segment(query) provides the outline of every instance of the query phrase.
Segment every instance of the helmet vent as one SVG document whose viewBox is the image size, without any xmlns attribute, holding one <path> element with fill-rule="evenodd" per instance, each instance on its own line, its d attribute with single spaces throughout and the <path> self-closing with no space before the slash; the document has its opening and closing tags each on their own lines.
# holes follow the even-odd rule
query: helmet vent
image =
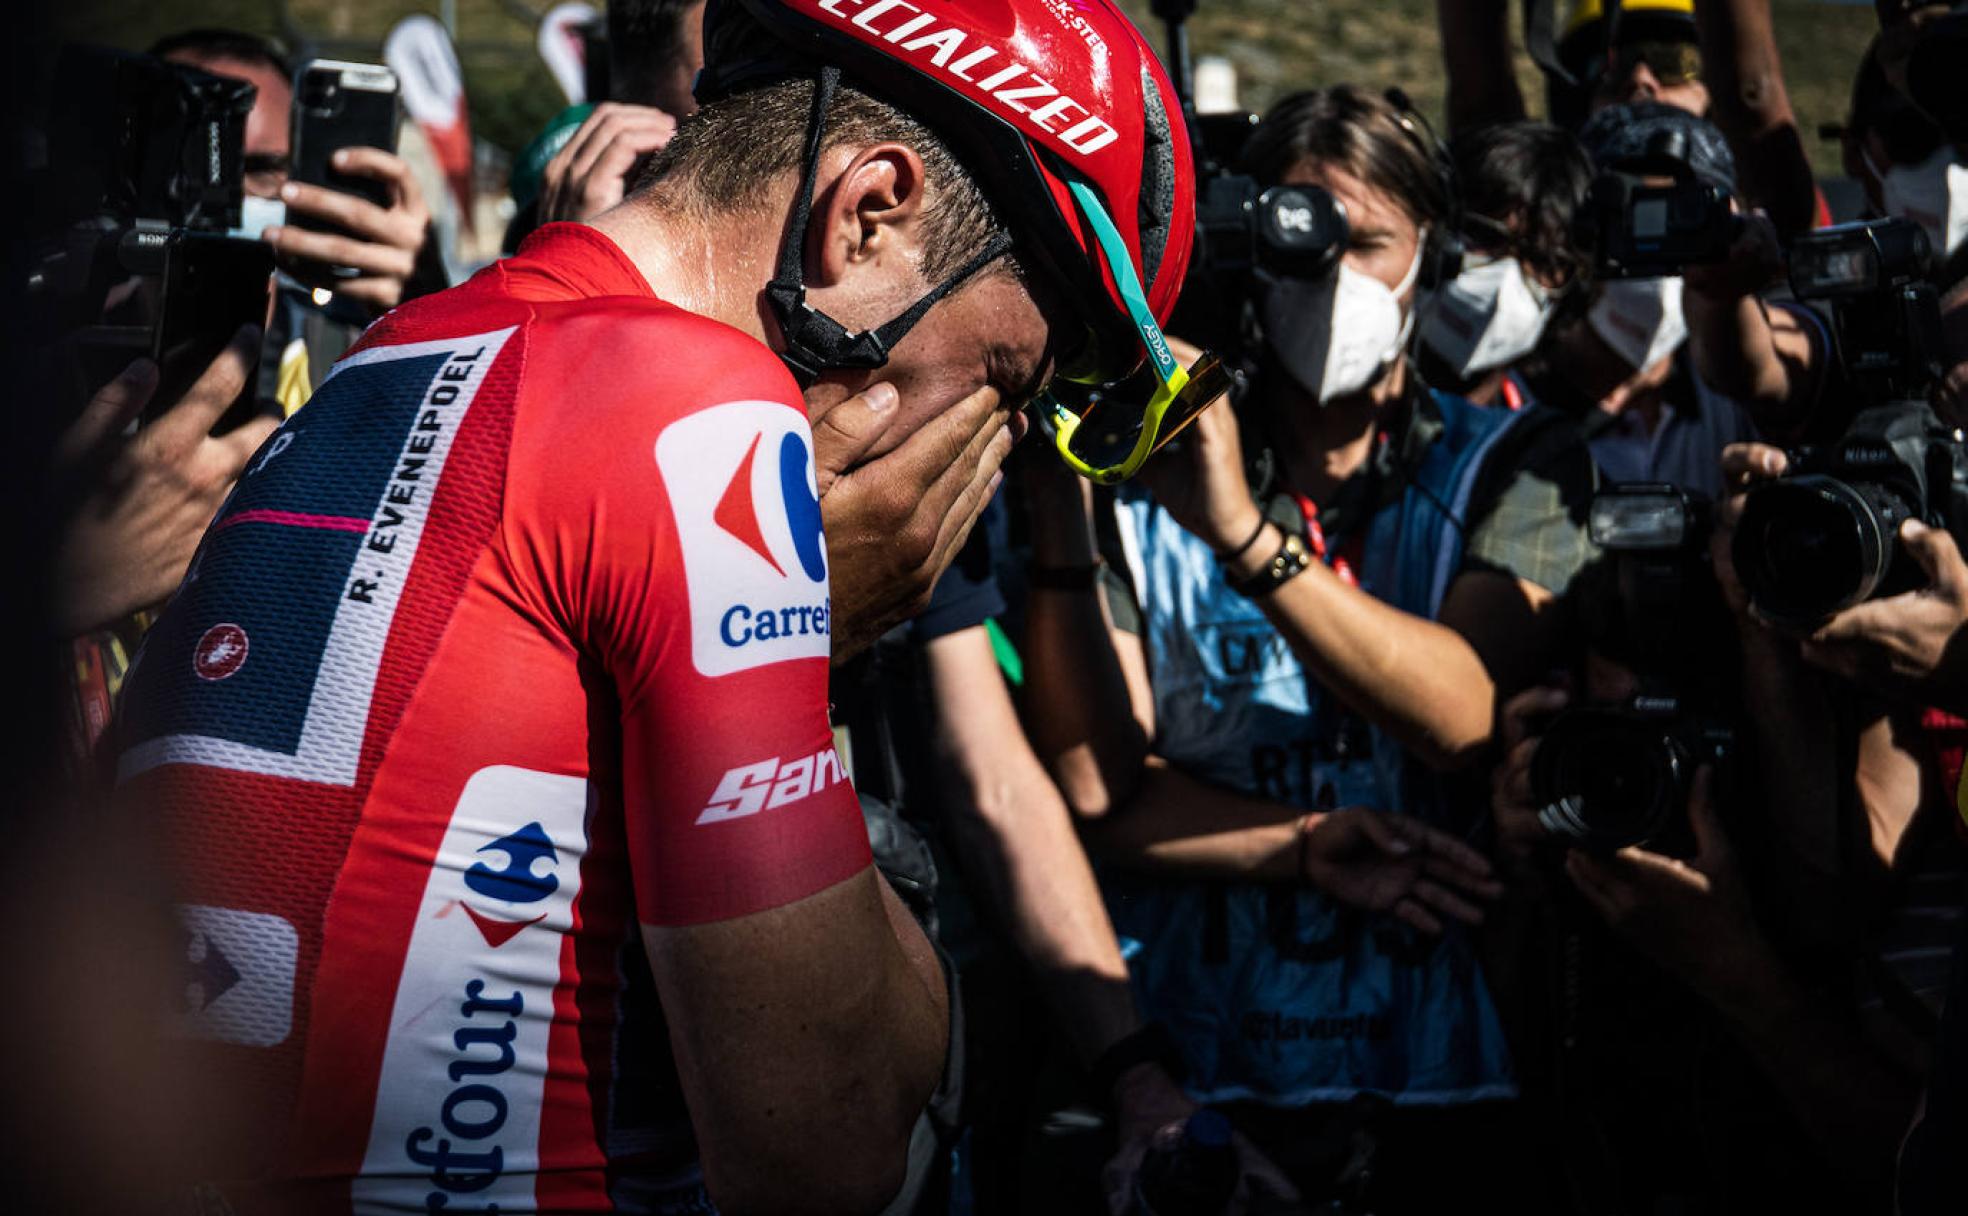
<svg viewBox="0 0 1968 1216">
<path fill-rule="evenodd" d="M 1155 283 L 1167 244 L 1176 191 L 1173 148 L 1167 110 L 1151 72 L 1144 68 L 1141 74 L 1144 115 L 1144 136 L 1137 220 L 1143 262 L 1143 288 L 1150 288 Z"/>
</svg>

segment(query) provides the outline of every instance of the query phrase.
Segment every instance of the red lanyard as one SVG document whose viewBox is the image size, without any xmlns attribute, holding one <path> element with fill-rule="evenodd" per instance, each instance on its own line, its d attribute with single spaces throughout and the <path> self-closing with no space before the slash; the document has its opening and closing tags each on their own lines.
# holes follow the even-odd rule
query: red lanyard
<svg viewBox="0 0 1968 1216">
<path fill-rule="evenodd" d="M 1308 545 L 1315 557 L 1329 565 L 1335 574 L 1349 586 L 1359 587 L 1355 564 L 1363 548 L 1363 538 L 1357 537 L 1349 547 L 1351 554 L 1329 554 L 1328 542 L 1318 518 L 1318 506 L 1305 495 L 1294 493 L 1294 497 L 1306 525 Z"/>
</svg>

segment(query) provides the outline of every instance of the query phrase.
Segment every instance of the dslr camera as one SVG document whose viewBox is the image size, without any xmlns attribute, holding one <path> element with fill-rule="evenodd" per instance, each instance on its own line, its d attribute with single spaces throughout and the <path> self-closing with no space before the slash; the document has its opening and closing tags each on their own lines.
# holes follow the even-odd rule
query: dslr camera
<svg viewBox="0 0 1968 1216">
<path fill-rule="evenodd" d="M 1666 484 L 1614 486 L 1594 496 L 1588 530 L 1606 555 L 1587 627 L 1594 648 L 1638 673 L 1639 691 L 1619 701 L 1580 704 L 1553 717 L 1532 758 L 1530 781 L 1542 825 L 1554 835 L 1599 852 L 1645 843 L 1672 852 L 1691 851 L 1684 811 L 1698 767 L 1727 763 L 1734 752 L 1734 733 L 1723 713 L 1717 674 L 1736 670 L 1725 658 L 1704 652 L 1699 641 L 1734 636 L 1705 554 L 1710 511 L 1705 501 Z"/>
<path fill-rule="evenodd" d="M 1643 278 L 1675 275 L 1687 265 L 1724 261 L 1737 229 L 1729 192 L 1717 184 L 1701 180 L 1689 163 L 1686 132 L 1670 129 L 1656 134 L 1644 155 L 1617 160 L 1592 180 L 1578 218 L 1580 245 L 1596 249 L 1599 278 Z"/>
<path fill-rule="evenodd" d="M 1834 341 L 1842 374 L 1859 397 L 1859 407 L 1840 438 L 1825 447 L 1799 453 L 1789 474 L 1748 493 L 1731 550 L 1738 574 L 1756 609 L 1777 623 L 1801 628 L 1870 598 L 1896 594 L 1924 585 L 1924 573 L 1898 542 L 1898 527 L 1909 518 L 1952 531 L 1958 541 L 1968 536 L 1968 468 L 1960 431 L 1941 422 L 1926 398 L 1942 372 L 1938 293 L 1922 277 L 1931 251 L 1921 227 L 1901 218 L 1845 224 L 1799 237 L 1790 251 L 1790 279 L 1797 297 L 1830 303 Z"/>
</svg>

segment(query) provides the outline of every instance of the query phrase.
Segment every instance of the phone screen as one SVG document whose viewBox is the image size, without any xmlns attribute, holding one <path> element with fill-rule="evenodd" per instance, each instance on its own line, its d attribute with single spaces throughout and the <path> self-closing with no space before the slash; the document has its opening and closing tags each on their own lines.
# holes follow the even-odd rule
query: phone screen
<svg viewBox="0 0 1968 1216">
<path fill-rule="evenodd" d="M 159 384 L 145 413 L 146 420 L 170 408 L 195 383 L 243 324 L 267 325 L 274 267 L 271 247 L 260 241 L 192 232 L 178 232 L 167 246 L 159 311 L 152 328 L 151 356 L 160 366 Z M 250 374 L 239 398 L 233 403 L 219 429 L 226 430 L 251 415 L 257 379 Z"/>
</svg>

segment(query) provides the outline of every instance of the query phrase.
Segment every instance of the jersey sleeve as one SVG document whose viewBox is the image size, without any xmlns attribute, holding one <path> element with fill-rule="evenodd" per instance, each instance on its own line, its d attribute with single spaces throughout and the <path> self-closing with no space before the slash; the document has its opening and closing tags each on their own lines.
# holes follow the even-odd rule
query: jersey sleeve
<svg viewBox="0 0 1968 1216">
<path fill-rule="evenodd" d="M 665 320 L 587 315 L 549 327 L 530 342 L 507 498 L 515 581 L 535 588 L 542 616 L 567 632 L 592 680 L 590 736 L 601 750 L 618 722 L 625 837 L 641 921 L 674 926 L 737 917 L 795 901 L 851 876 L 870 862 L 859 806 L 834 748 L 827 716 L 831 604 L 810 433 L 791 380 L 763 347 L 733 331 L 665 309 Z M 618 767 L 599 754 L 591 766 L 598 777 Z"/>
</svg>

